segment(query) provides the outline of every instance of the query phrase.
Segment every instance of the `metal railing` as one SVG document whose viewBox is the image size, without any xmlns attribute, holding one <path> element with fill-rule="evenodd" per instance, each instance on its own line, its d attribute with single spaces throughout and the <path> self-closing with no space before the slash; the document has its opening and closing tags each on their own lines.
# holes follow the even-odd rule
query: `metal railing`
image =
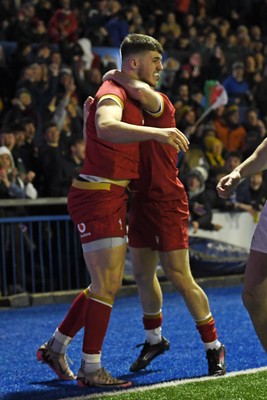
<svg viewBox="0 0 267 400">
<path fill-rule="evenodd" d="M 0 200 L 0 211 L 3 217 L 0 216 L 0 297 L 19 293 L 23 291 L 34 294 L 85 288 L 91 282 L 85 266 L 77 229 L 69 217 L 66 206 L 67 198 L 40 198 L 35 200 L 24 199 L 10 200 Z M 223 228 L 218 232 L 201 230 L 195 235 L 189 229 L 189 236 L 209 238 L 239 246 L 248 252 L 252 235 L 255 228 L 255 222 L 249 213 L 244 212 L 232 213 L 222 213 L 214 210 L 213 216 L 214 222 L 221 224 Z M 133 282 L 131 259 L 127 252 L 125 263 L 124 282 Z M 24 207 L 24 216 L 15 216 L 18 207 Z"/>
<path fill-rule="evenodd" d="M 0 240 L 1 244 L 0 265 L 0 292 L 2 296 L 17 294 L 25 291 L 31 293 L 47 292 L 77 289 L 87 286 L 90 280 L 85 267 L 77 230 L 67 214 L 59 215 L 52 215 L 39 215 L 11 216 L 0 218 Z M 53 206 L 66 204 L 66 199 L 38 199 L 38 201 L 27 200 L 17 201 L 0 201 L 0 206 L 9 207 L 31 205 Z M 47 207 L 43 207 L 37 211 L 43 211 Z"/>
</svg>

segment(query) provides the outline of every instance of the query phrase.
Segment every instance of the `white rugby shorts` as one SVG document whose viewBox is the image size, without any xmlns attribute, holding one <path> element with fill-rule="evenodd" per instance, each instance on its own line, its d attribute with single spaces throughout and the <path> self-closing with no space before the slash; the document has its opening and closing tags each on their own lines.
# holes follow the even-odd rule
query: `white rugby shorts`
<svg viewBox="0 0 267 400">
<path fill-rule="evenodd" d="M 255 229 L 254 234 L 252 238 L 251 245 L 250 249 L 256 251 L 264 253 L 267 253 L 267 202 L 266 202 L 261 212 L 259 220 Z"/>
</svg>

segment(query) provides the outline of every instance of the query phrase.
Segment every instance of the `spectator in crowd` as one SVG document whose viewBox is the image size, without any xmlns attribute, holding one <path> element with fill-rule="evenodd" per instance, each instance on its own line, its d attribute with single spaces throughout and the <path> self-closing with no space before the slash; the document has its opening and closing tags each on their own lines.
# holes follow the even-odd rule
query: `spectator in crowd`
<svg viewBox="0 0 267 400">
<path fill-rule="evenodd" d="M 0 187 L 0 193 L 1 198 L 29 198 L 33 199 L 37 198 L 38 194 L 36 189 L 30 181 L 23 181 L 20 177 L 17 171 L 11 151 L 5 146 L 0 146 L 0 163 L 1 167 L 0 172 L 0 180 L 1 184 Z"/>
<path fill-rule="evenodd" d="M 9 99 L 12 97 L 14 88 L 15 86 L 14 81 L 12 85 L 11 83 L 12 79 L 12 74 L 11 74 L 9 66 L 7 62 L 4 49 L 2 45 L 0 45 L 0 116 L 5 113 L 6 109 L 9 105 Z"/>
<path fill-rule="evenodd" d="M 245 148 L 243 152 L 244 158 L 246 158 L 251 155 L 258 146 L 266 136 L 266 128 L 265 124 L 262 119 L 259 118 L 258 114 L 258 110 L 254 108 L 249 108 L 246 113 L 244 121 L 244 127 L 246 131 L 246 139 L 245 144 L 246 142 Z"/>
<path fill-rule="evenodd" d="M 34 140 L 35 138 L 37 128 L 34 120 L 30 118 L 25 118 L 21 120 L 21 124 L 24 130 L 25 135 L 25 139 L 23 144 L 20 149 L 21 157 L 27 171 L 31 170 L 32 171 L 36 171 L 37 166 L 38 152 L 38 148 Z"/>
<path fill-rule="evenodd" d="M 59 130 L 61 135 L 60 140 L 62 144 L 67 141 L 75 135 L 82 137 L 82 110 L 78 102 L 78 98 L 76 90 L 76 87 L 71 69 L 67 68 L 61 69 L 59 80 L 61 84 L 61 89 L 58 93 L 58 97 L 54 99 L 55 107 L 51 116 L 51 121 L 57 124 Z"/>
<path fill-rule="evenodd" d="M 244 25 L 239 25 L 237 28 L 237 41 L 239 58 L 243 59 L 244 60 L 252 51 L 252 42 L 249 33 L 248 27 Z"/>
<path fill-rule="evenodd" d="M 212 19 L 213 23 L 213 26 L 216 26 L 218 31 L 218 42 L 222 48 L 222 50 L 227 43 L 227 37 L 230 31 L 231 27 L 229 22 L 227 19 L 223 18 L 219 15 Z"/>
<path fill-rule="evenodd" d="M 129 8 L 123 8 L 121 2 L 117 0 L 112 0 L 110 3 L 110 15 L 108 20 L 104 26 L 107 32 L 108 36 L 108 46 L 115 47 L 119 47 L 121 42 L 129 32 L 129 26 L 127 16 L 128 11 L 129 13 Z"/>
<path fill-rule="evenodd" d="M 177 127 L 178 125 L 180 130 L 181 129 L 190 141 L 190 143 L 195 144 L 197 143 L 197 135 L 195 134 L 196 130 L 195 124 L 197 119 L 196 118 L 196 113 L 195 109 L 191 106 L 183 106 L 185 107 L 181 107 L 178 111 L 177 110 L 175 115 Z"/>
<path fill-rule="evenodd" d="M 16 14 L 16 6 L 15 2 L 8 0 L 4 0 L 0 2 L 0 40 L 4 40 L 7 39 L 6 35 L 6 31 L 8 30 L 10 23 Z"/>
<path fill-rule="evenodd" d="M 32 101 L 35 105 L 35 109 L 40 111 L 41 113 L 44 108 L 46 104 L 47 100 L 47 96 L 52 96 L 49 92 L 50 88 L 50 84 L 49 79 L 51 79 L 49 75 L 49 65 L 43 61 L 39 63 L 35 62 L 28 65 L 26 69 L 30 69 L 29 75 L 23 76 L 19 79 L 17 86 L 17 90 L 26 88 L 30 93 L 32 97 Z"/>
<path fill-rule="evenodd" d="M 205 78 L 209 80 L 216 80 L 220 82 L 223 82 L 226 77 L 228 73 L 228 67 L 225 54 L 221 46 L 218 43 L 213 49 L 210 53 L 209 57 L 205 65 L 203 73 Z"/>
<path fill-rule="evenodd" d="M 226 211 L 230 212 L 234 211 L 234 206 L 236 199 L 236 191 L 233 192 L 230 198 L 220 198 L 217 194 L 216 187 L 221 178 L 232 171 L 240 165 L 243 159 L 243 154 L 237 150 L 232 152 L 227 152 L 224 157 L 225 161 L 224 165 L 220 170 L 219 168 L 213 180 L 209 179 L 208 185 L 207 189 L 209 198 L 212 203 L 212 207 L 222 211 Z"/>
<path fill-rule="evenodd" d="M 77 177 L 78 176 L 83 165 L 84 160 L 85 156 L 85 143 L 83 138 L 73 138 L 70 142 L 68 147 L 68 151 L 64 156 L 66 162 L 65 163 L 66 172 L 67 178 L 69 182 L 69 186 L 71 186 L 73 179 Z"/>
<path fill-rule="evenodd" d="M 105 25 L 110 17 L 109 2 L 106 0 L 99 0 L 93 4 L 91 9 L 89 11 L 85 26 L 85 31 L 84 36 L 89 38 L 95 46 L 102 46 L 107 45 L 108 41 L 108 34 Z"/>
<path fill-rule="evenodd" d="M 173 47 L 173 43 L 178 40 L 182 32 L 181 26 L 177 23 L 176 18 L 176 16 L 174 12 L 168 12 L 164 17 L 162 22 L 159 27 L 159 34 L 164 34 L 168 43 L 168 48 L 172 48 Z"/>
<path fill-rule="evenodd" d="M 44 133 L 45 144 L 39 149 L 37 176 L 38 191 L 42 197 L 66 197 L 69 189 L 69 180 L 67 176 L 64 157 L 60 145 L 60 132 L 57 124 L 50 122 L 45 126 Z"/>
<path fill-rule="evenodd" d="M 237 36 L 235 32 L 235 31 L 230 30 L 226 36 L 226 40 L 222 46 L 222 50 L 223 50 L 225 55 L 228 68 L 227 75 L 228 77 L 231 70 L 231 67 L 236 60 L 237 59 L 243 59 L 239 57 L 238 56 L 238 51 Z"/>
<path fill-rule="evenodd" d="M 253 89 L 253 93 L 256 105 L 259 110 L 260 117 L 265 119 L 266 122 L 267 120 L 267 95 L 266 97 L 267 89 L 267 73 L 263 76 L 259 74 L 258 73 L 258 78 L 255 84 Z"/>
<path fill-rule="evenodd" d="M 56 10 L 53 14 L 48 23 L 48 34 L 51 41 L 60 45 L 63 49 L 66 45 L 68 48 L 68 43 L 72 43 L 76 41 L 78 37 L 78 26 L 77 19 L 75 14 L 71 8 L 70 0 L 61 0 L 60 5 L 61 7 Z"/>
<path fill-rule="evenodd" d="M 259 8 L 259 15 L 258 13 L 259 19 L 259 25 L 261 29 L 263 38 L 264 37 L 267 37 L 267 28 L 265 23 L 267 15 L 267 1 L 265 0 L 263 0 L 260 5 Z"/>
<path fill-rule="evenodd" d="M 215 30 L 211 30 L 205 35 L 205 39 L 204 42 L 200 48 L 200 53 L 203 60 L 204 66 L 206 66 L 206 64 L 209 60 L 211 56 L 212 55 L 213 55 L 215 50 L 218 45 L 218 35 L 216 31 Z"/>
<path fill-rule="evenodd" d="M 247 211 L 252 215 L 255 222 L 258 222 L 259 213 L 260 213 L 267 199 L 267 185 L 265 181 L 264 182 L 263 172 L 257 172 L 249 177 L 248 179 L 243 181 L 236 189 L 236 200 L 234 204 L 234 209 L 240 211 Z"/>
<path fill-rule="evenodd" d="M 197 120 L 201 117 L 205 110 L 206 99 L 204 94 L 201 89 L 195 88 L 197 89 L 193 89 L 191 93 L 191 104 L 196 114 L 196 118 Z"/>
<path fill-rule="evenodd" d="M 6 112 L 3 117 L 2 124 L 3 127 L 12 125 L 11 124 L 20 122 L 24 118 L 29 118 L 33 119 L 36 124 L 39 120 L 38 112 L 35 105 L 32 100 L 32 96 L 28 89 L 24 88 L 17 89 L 17 91 L 12 101 L 12 107 L 8 110 Z"/>
<path fill-rule="evenodd" d="M 24 163 L 24 155 L 22 150 L 23 146 L 23 143 L 25 139 L 25 129 L 22 124 L 13 124 L 13 126 L 7 128 L 2 130 L 0 134 L 0 145 L 8 148 L 12 155 L 14 164 L 16 168 L 17 173 L 22 181 L 26 183 L 32 182 L 36 175 L 35 170 L 28 169 Z"/>
<path fill-rule="evenodd" d="M 46 27 L 47 27 L 50 19 L 51 19 L 54 12 L 54 7 L 53 9 L 54 1 L 50 0 L 40 0 L 36 5 L 36 14 L 38 18 L 38 19 L 43 21 Z"/>
<path fill-rule="evenodd" d="M 209 174 L 215 175 L 217 169 L 219 169 L 224 166 L 225 162 L 225 160 L 223 156 L 223 144 L 220 139 L 219 139 L 214 136 L 208 135 L 204 137 L 204 143 L 205 155 L 209 169 Z"/>
<path fill-rule="evenodd" d="M 25 133 L 25 129 L 23 125 L 21 123 L 17 122 L 16 124 L 16 122 L 11 125 L 11 129 L 14 134 L 15 138 L 15 144 L 12 150 L 12 154 L 16 161 L 16 166 L 18 170 L 21 174 L 26 172 L 25 167 L 25 165 L 22 158 L 21 149 L 24 146 L 26 137 Z M 21 165 L 24 167 L 19 167 L 19 165 Z"/>
<path fill-rule="evenodd" d="M 91 41 L 87 38 L 79 38 L 76 43 L 74 61 L 75 59 L 76 65 L 77 73 L 80 79 L 83 80 L 88 73 L 92 67 L 98 66 L 100 62 L 100 58 L 92 51 L 92 46 Z"/>
<path fill-rule="evenodd" d="M 21 293 L 25 291 L 25 288 L 23 284 L 23 267 L 20 255 L 22 250 L 21 247 L 22 242 L 25 246 L 24 252 L 31 241 L 23 224 L 14 224 L 12 233 L 13 237 L 13 245 L 10 239 L 10 227 L 7 225 L 3 227 L 6 237 L 4 249 L 6 260 L 10 267 L 7 272 L 7 279 L 8 291 L 7 295 L 11 295 Z M 12 154 L 6 146 L 0 146 L 0 199 L 37 199 L 38 193 L 33 184 L 29 181 L 23 181 L 17 172 Z M 25 212 L 24 207 L 18 205 L 16 208 L 1 207 L 0 214 L 1 217 L 25 216 Z M 16 264 L 14 269 L 14 263 L 12 263 L 12 257 L 14 257 L 14 251 L 16 255 Z"/>
<path fill-rule="evenodd" d="M 23 39 L 19 36 L 17 36 L 17 40 L 15 48 L 11 50 L 7 58 L 8 64 L 10 68 L 10 72 L 12 77 L 10 84 L 15 86 L 21 74 L 22 70 L 30 64 L 32 60 L 33 52 L 33 47 L 32 43 L 28 40 Z"/>
<path fill-rule="evenodd" d="M 36 63 L 49 65 L 51 61 L 52 48 L 48 42 L 49 41 L 44 41 L 37 46 L 34 51 L 33 61 Z"/>
<path fill-rule="evenodd" d="M 187 62 L 181 65 L 181 69 L 187 71 L 188 73 L 188 77 L 187 82 L 191 91 L 199 90 L 203 88 L 205 76 L 204 75 L 202 56 L 200 52 L 194 52 L 189 55 Z"/>
<path fill-rule="evenodd" d="M 33 26 L 32 35 L 32 41 L 35 43 L 42 43 L 47 42 L 49 41 L 48 32 L 46 27 L 44 21 L 37 19 L 39 20 L 36 20 Z"/>
<path fill-rule="evenodd" d="M 56 67 L 57 70 L 60 70 L 63 66 L 63 62 L 61 53 L 59 49 L 57 48 L 53 48 L 51 54 L 51 62 L 50 66 L 52 66 Z"/>
<path fill-rule="evenodd" d="M 72 67 L 74 80 L 77 88 L 77 94 L 81 105 L 84 101 L 90 94 L 93 98 L 102 83 L 101 62 L 100 57 L 93 52 L 91 48 L 91 42 L 86 38 L 80 38 L 77 43 L 77 52 L 73 58 L 72 63 Z"/>
<path fill-rule="evenodd" d="M 233 170 L 240 165 L 243 160 L 243 154 L 239 151 L 233 151 L 231 152 L 227 152 L 225 155 L 225 164 L 224 166 L 228 174 Z"/>
<path fill-rule="evenodd" d="M 250 55 L 247 55 L 244 61 L 244 69 L 245 71 L 244 76 L 249 85 L 250 88 L 253 93 L 253 89 L 255 82 L 255 77 L 256 73 L 260 71 L 259 67 L 258 67 L 256 59 L 254 55 L 252 54 L 248 54 Z"/>
<path fill-rule="evenodd" d="M 36 6 L 30 2 L 26 2 L 22 7 L 21 10 L 24 16 L 25 22 L 25 27 L 28 27 L 29 32 L 28 30 L 29 40 L 33 43 L 39 43 L 48 39 L 47 29 L 43 21 L 39 19 L 37 15 L 36 14 Z"/>
<path fill-rule="evenodd" d="M 158 88 L 169 96 L 173 95 L 172 94 L 172 90 L 173 90 L 175 76 L 180 67 L 180 63 L 176 58 L 172 57 L 168 57 L 163 64 L 164 68 L 162 72 L 160 81 L 158 84 Z"/>
<path fill-rule="evenodd" d="M 0 132 L 0 146 L 4 146 L 6 147 L 12 152 L 13 149 L 15 145 L 15 136 L 11 129 L 8 127 L 4 128 L 2 128 Z"/>
<path fill-rule="evenodd" d="M 229 100 L 229 103 L 235 104 L 241 106 L 251 106 L 253 99 L 252 94 L 250 90 L 249 83 L 245 78 L 245 70 L 244 63 L 239 61 L 232 64 L 232 73 L 224 79 L 222 83 L 227 92 Z"/>
<path fill-rule="evenodd" d="M 6 27 L 5 31 L 5 35 L 8 41 L 14 41 L 18 40 L 25 41 L 30 43 L 32 39 L 32 31 L 34 19 L 34 15 L 31 15 L 31 13 L 34 13 L 34 7 L 29 4 L 19 4 L 16 8 L 15 14 L 10 18 L 9 22 Z"/>
<path fill-rule="evenodd" d="M 95 96 L 95 95 L 102 83 L 102 75 L 101 70 L 97 67 L 93 67 L 95 68 L 91 68 L 87 75 L 85 80 L 82 81 L 74 75 L 75 77 L 75 82 L 77 86 L 77 92 L 79 99 L 83 99 L 87 97 L 89 95 L 93 97 Z M 74 73 L 75 75 L 75 71 L 74 69 Z"/>
<path fill-rule="evenodd" d="M 244 127 L 240 122 L 240 117 L 239 108 L 236 104 L 227 106 L 224 113 L 222 117 L 217 118 L 213 121 L 214 127 L 216 131 L 217 138 L 221 140 L 223 144 L 224 151 L 230 152 L 233 151 L 244 151 L 246 146 L 246 131 Z"/>
<path fill-rule="evenodd" d="M 179 108 L 180 109 L 185 106 L 190 106 L 191 104 L 191 96 L 190 87 L 188 83 L 189 82 L 180 82 L 176 88 L 176 89 L 171 91 L 171 97 L 173 100 L 174 105 L 177 112 L 179 112 Z"/>
<path fill-rule="evenodd" d="M 189 223 L 193 230 L 193 233 L 197 233 L 199 229 L 208 230 L 212 230 L 219 231 L 222 227 L 221 225 L 212 223 L 212 205 L 205 189 L 205 183 L 207 179 L 208 175 L 208 171 L 203 167 L 197 166 L 190 171 L 187 176 L 185 182 L 185 186 L 188 197 L 189 203 L 190 218 Z"/>
<path fill-rule="evenodd" d="M 139 8 L 137 5 L 134 4 L 130 6 L 129 5 L 127 15 L 128 23 L 129 27 L 128 28 L 129 33 L 137 33 L 146 34 L 148 31 L 149 22 L 144 21 L 143 17 L 140 13 Z"/>
</svg>

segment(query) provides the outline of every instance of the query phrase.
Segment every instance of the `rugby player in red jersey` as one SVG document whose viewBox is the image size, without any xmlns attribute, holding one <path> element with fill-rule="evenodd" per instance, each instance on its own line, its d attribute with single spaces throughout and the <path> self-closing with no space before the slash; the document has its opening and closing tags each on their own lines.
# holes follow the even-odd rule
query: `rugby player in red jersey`
<svg viewBox="0 0 267 400">
<path fill-rule="evenodd" d="M 126 189 L 131 179 L 138 178 L 139 164 L 139 142 L 153 140 L 173 146 L 176 152 L 181 147 L 185 152 L 189 146 L 185 137 L 176 127 L 154 128 L 143 126 L 143 113 L 139 102 L 129 97 L 123 87 L 113 82 L 104 82 L 97 93 L 90 109 L 86 124 L 86 155 L 82 170 L 71 186 L 68 196 L 68 209 L 73 222 L 77 225 L 83 250 L 84 259 L 91 279 L 91 285 L 75 299 L 67 315 L 57 328 L 52 337 L 37 350 L 37 359 L 47 364 L 62 379 L 71 380 L 76 378 L 67 363 L 66 350 L 74 335 L 84 326 L 81 366 L 77 374 L 77 382 L 80 387 L 90 386 L 113 387 L 128 387 L 132 383 L 114 377 L 102 367 L 101 360 L 102 347 L 108 326 L 113 304 L 117 293 L 121 286 L 124 268 L 126 249 L 126 214 L 127 196 Z M 122 70 L 131 77 L 156 81 L 162 68 L 162 46 L 158 41 L 148 35 L 130 34 L 124 40 L 121 46 Z"/>
<path fill-rule="evenodd" d="M 187 195 L 184 187 L 178 177 L 177 160 L 177 150 L 169 145 L 150 140 L 140 144 L 140 163 L 139 180 L 130 182 L 134 189 L 131 199 L 129 215 L 129 229 L 128 233 L 134 277 L 137 283 L 143 311 L 143 322 L 146 335 L 146 340 L 139 356 L 130 367 L 131 372 L 138 371 L 146 367 L 156 357 L 169 349 L 169 341 L 161 335 L 162 317 L 162 293 L 156 271 L 159 260 L 166 275 L 182 296 L 195 322 L 206 351 L 209 375 L 217 376 L 225 374 L 226 370 L 225 359 L 225 347 L 219 340 L 214 320 L 211 313 L 207 296 L 194 279 L 191 273 L 189 260 L 188 227 L 189 212 Z M 150 88 L 155 86 L 154 82 L 148 79 L 144 82 L 131 79 L 121 71 L 113 70 L 104 75 L 104 79 L 113 79 L 124 87 L 130 96 L 140 101 L 144 109 L 145 126 L 164 128 L 176 126 L 174 107 L 167 96 Z"/>
</svg>

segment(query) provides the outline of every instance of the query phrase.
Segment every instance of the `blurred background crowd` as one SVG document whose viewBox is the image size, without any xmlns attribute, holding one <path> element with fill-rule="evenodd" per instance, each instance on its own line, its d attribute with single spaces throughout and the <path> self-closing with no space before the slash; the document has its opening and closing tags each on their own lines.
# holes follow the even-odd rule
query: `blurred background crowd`
<svg viewBox="0 0 267 400">
<path fill-rule="evenodd" d="M 161 42 L 165 50 L 164 59 L 164 69 L 157 89 L 167 94 L 175 106 L 177 127 L 187 135 L 191 143 L 189 153 L 179 155 L 177 165 L 189 196 L 191 219 L 194 229 L 217 230 L 221 228 L 212 222 L 212 209 L 231 210 L 243 210 L 253 214 L 260 210 L 267 197 L 266 175 L 259 173 L 240 185 L 233 198 L 226 201 L 217 198 L 215 187 L 219 178 L 230 171 L 254 150 L 266 135 L 267 113 L 267 0 L 261 0 L 105 0 L 0 0 L 0 198 L 19 198 L 56 197 L 66 196 L 73 177 L 78 173 L 83 161 L 85 150 L 83 138 L 83 103 L 89 95 L 94 96 L 102 82 L 102 75 L 109 69 L 119 67 L 112 56 L 102 56 L 94 50 L 100 47 L 117 48 L 128 33 L 143 33 L 153 36 Z M 229 103 L 211 112 L 199 124 L 198 121 L 206 108 L 205 83 L 210 80 L 220 81 L 228 95 Z"/>
</svg>

